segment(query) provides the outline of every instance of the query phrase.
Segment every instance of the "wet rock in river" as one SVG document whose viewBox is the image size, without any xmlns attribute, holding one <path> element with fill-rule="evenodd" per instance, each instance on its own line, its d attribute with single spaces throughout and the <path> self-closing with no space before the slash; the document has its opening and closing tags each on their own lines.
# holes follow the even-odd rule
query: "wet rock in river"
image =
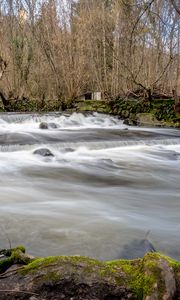
<svg viewBox="0 0 180 300">
<path fill-rule="evenodd" d="M 133 240 L 129 243 L 125 245 L 119 257 L 123 258 L 124 259 L 134 259 L 142 257 L 146 254 L 152 252 L 156 252 L 155 248 L 151 242 L 146 238 L 144 239 L 135 239 Z"/>
<path fill-rule="evenodd" d="M 75 151 L 75 149 L 68 147 L 67 148 L 63 148 L 59 151 L 62 151 L 60 152 L 64 154 L 65 153 L 71 153 Z"/>
<path fill-rule="evenodd" d="M 72 148 L 65 148 L 65 150 L 64 148 L 65 152 L 72 152 L 76 151 Z"/>
<path fill-rule="evenodd" d="M 48 123 L 46 122 L 41 122 L 39 126 L 40 129 L 48 129 Z"/>
<path fill-rule="evenodd" d="M 58 128 L 57 124 L 52 122 L 50 123 L 48 123 L 48 127 L 54 129 Z"/>
<path fill-rule="evenodd" d="M 130 119 L 125 119 L 123 122 L 124 125 L 133 126 L 138 124 L 134 123 L 136 122 Z"/>
<path fill-rule="evenodd" d="M 58 128 L 57 124 L 52 122 L 49 123 L 45 122 L 41 122 L 39 126 L 40 129 L 50 129 L 48 128 L 53 129 L 54 129 Z"/>
<path fill-rule="evenodd" d="M 38 155 L 45 157 L 54 157 L 54 154 L 47 148 L 42 148 L 35 150 L 33 153 L 33 154 Z"/>
</svg>

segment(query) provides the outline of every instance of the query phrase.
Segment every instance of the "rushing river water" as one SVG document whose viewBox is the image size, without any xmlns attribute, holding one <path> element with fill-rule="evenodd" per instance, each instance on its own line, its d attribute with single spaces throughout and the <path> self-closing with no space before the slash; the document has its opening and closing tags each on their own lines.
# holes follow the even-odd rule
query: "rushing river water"
<svg viewBox="0 0 180 300">
<path fill-rule="evenodd" d="M 180 130 L 127 127 L 117 118 L 98 114 L 88 115 L 77 114 L 69 115 L 52 114 L 46 115 L 1 114 L 0 119 L 0 248 L 8 247 L 8 238 L 13 246 L 24 244 L 30 253 L 40 256 L 50 255 L 79 254 L 107 260 L 122 257 L 133 257 L 138 256 L 138 242 L 145 237 L 147 230 L 151 231 L 149 237 L 155 248 L 180 260 Z M 38 148 L 49 148 L 55 157 L 43 157 L 32 153 Z M 39 129 L 40 122 L 49 122 L 49 129 Z"/>
</svg>

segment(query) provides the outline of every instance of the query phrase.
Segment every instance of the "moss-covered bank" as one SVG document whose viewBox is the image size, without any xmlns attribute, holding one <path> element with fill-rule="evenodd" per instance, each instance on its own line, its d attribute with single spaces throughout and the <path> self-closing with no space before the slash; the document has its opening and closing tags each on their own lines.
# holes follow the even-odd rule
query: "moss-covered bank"
<svg viewBox="0 0 180 300">
<path fill-rule="evenodd" d="M 180 115 L 175 113 L 174 108 L 174 99 L 152 99 L 151 103 L 146 100 L 141 100 L 127 99 L 129 100 L 116 99 L 116 101 L 109 101 L 110 110 L 109 112 L 117 115 L 126 120 L 126 123 L 130 125 L 159 126 L 180 127 Z"/>
<path fill-rule="evenodd" d="M 0 263 L 0 300 L 9 299 L 29 299 L 33 300 L 40 299 L 52 299 L 97 300 L 105 299 L 103 300 L 132 299 L 144 299 L 148 300 L 159 299 L 165 300 L 178 299 L 180 276 L 180 263 L 175 261 L 170 258 L 158 253 L 148 253 L 144 258 L 133 260 L 118 260 L 107 262 L 101 262 L 97 260 L 86 257 L 78 256 L 63 256 L 40 258 L 34 259 L 25 254 L 23 247 L 17 247 L 16 249 L 8 250 L 8 252 L 2 252 L 7 256 Z"/>
<path fill-rule="evenodd" d="M 36 99 L 9 100 L 7 108 L 2 106 L 4 105 L 0 105 L 0 111 L 25 112 L 39 112 L 60 111 L 64 110 L 68 112 L 95 112 L 116 115 L 125 120 L 125 123 L 129 125 L 148 126 L 157 126 L 176 127 L 180 127 L 180 114 L 175 113 L 174 108 L 174 99 L 153 99 L 150 104 L 149 100 L 139 99 L 126 99 L 118 98 L 108 101 L 94 101 L 96 100 L 75 101 L 67 100 L 62 102 L 58 100 L 48 100 L 40 101 Z"/>
<path fill-rule="evenodd" d="M 47 100 L 41 101 L 37 99 L 25 99 L 19 100 L 11 99 L 8 101 L 8 105 L 5 107 L 2 102 L 1 100 L 0 103 L 0 112 L 40 112 L 57 111 L 61 110 L 61 103 L 57 100 Z"/>
<path fill-rule="evenodd" d="M 82 112 L 87 111 L 96 111 L 102 113 L 106 113 L 116 115 L 125 120 L 125 123 L 129 125 L 148 126 L 153 126 L 176 127 L 180 127 L 180 115 L 175 113 L 174 108 L 174 99 L 154 99 L 150 104 L 147 100 L 123 99 L 119 98 L 111 101 L 84 101 L 76 102 L 76 111 Z"/>
</svg>

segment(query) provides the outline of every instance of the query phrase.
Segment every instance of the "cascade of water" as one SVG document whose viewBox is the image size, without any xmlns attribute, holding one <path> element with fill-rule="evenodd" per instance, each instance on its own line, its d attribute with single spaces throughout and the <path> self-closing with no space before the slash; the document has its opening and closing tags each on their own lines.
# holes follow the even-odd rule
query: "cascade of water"
<svg viewBox="0 0 180 300">
<path fill-rule="evenodd" d="M 112 141 L 105 141 L 77 142 L 68 142 L 52 143 L 48 143 L 44 144 L 44 143 L 39 144 L 25 145 L 16 144 L 8 145 L 0 145 L 0 152 L 9 152 L 22 151 L 26 150 L 27 151 L 31 151 L 40 147 L 53 148 L 59 151 L 69 148 L 78 149 L 78 148 L 83 146 L 88 148 L 89 149 L 107 149 L 116 148 L 123 147 L 121 148 L 127 147 L 142 146 L 146 146 L 148 147 L 156 145 L 180 145 L 180 138 L 174 138 L 176 139 L 170 138 L 172 139 L 163 139 L 141 140 L 134 140 Z"/>
</svg>

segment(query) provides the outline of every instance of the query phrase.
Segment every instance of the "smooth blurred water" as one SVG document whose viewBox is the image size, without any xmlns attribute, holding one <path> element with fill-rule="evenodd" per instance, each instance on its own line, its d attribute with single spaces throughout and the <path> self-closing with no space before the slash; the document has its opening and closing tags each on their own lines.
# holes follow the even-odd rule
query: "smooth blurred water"
<svg viewBox="0 0 180 300">
<path fill-rule="evenodd" d="M 180 260 L 180 166 L 180 131 L 173 129 L 162 129 L 126 127 L 118 118 L 97 114 L 75 114 L 70 115 L 50 114 L 49 115 L 5 114 L 0 115 L 0 248 L 9 247 L 8 238 L 14 247 L 19 244 L 24 244 L 29 252 L 37 256 L 71 254 L 86 255 L 101 259 L 112 259 L 126 256 L 124 251 L 132 253 L 128 256 L 138 256 L 137 248 L 132 246 L 145 237 L 147 230 L 151 231 L 149 237 L 155 248 Z M 55 157 L 42 157 L 32 152 L 39 148 L 49 148 Z M 51 128 L 47 130 L 38 129 L 41 121 L 56 124 L 57 128 Z"/>
</svg>

